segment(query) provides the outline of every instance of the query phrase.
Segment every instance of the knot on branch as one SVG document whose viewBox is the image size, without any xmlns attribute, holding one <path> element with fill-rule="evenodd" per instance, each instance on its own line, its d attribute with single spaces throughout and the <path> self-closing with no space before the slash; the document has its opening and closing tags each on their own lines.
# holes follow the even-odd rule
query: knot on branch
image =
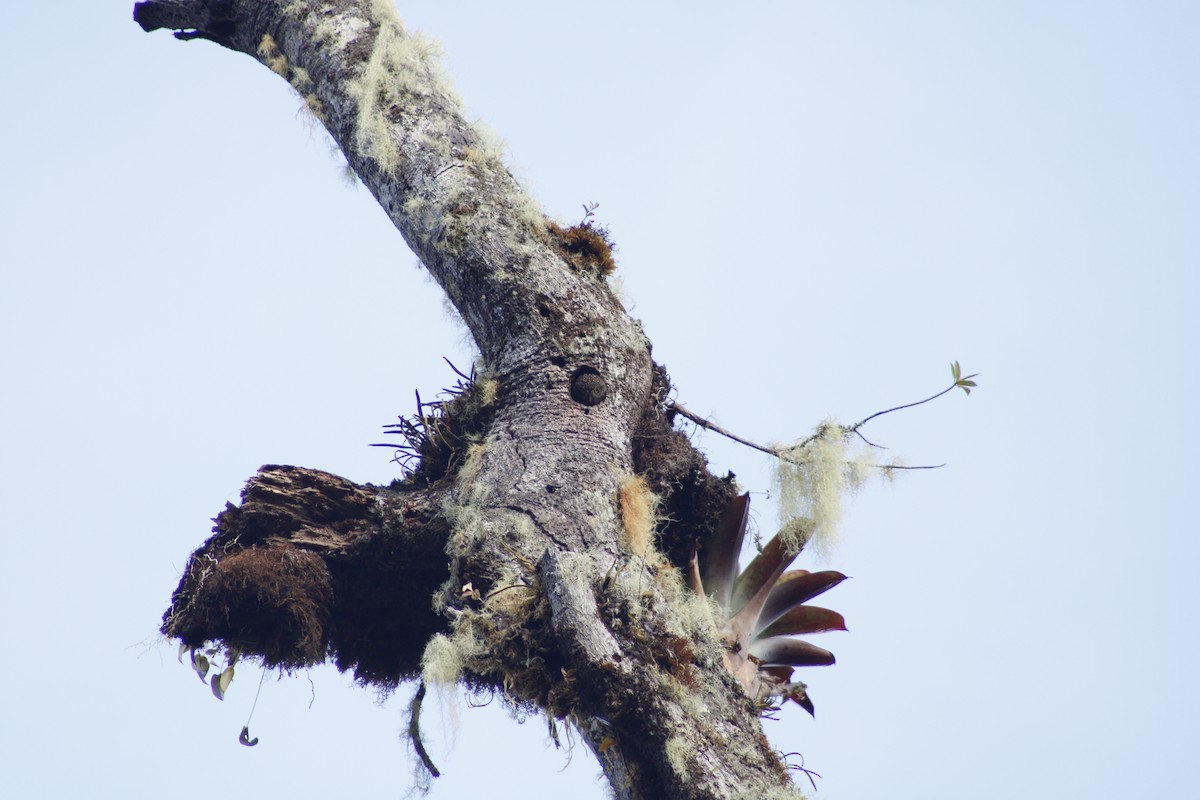
<svg viewBox="0 0 1200 800">
<path fill-rule="evenodd" d="M 229 0 L 150 0 L 134 3 L 133 20 L 147 32 L 163 29 L 173 30 L 175 38 L 183 40 L 202 38 L 232 48 L 236 27 L 232 4 Z"/>
<path fill-rule="evenodd" d="M 597 406 L 607 397 L 608 391 L 607 383 L 595 368 L 588 366 L 580 366 L 573 374 L 570 385 L 570 395 L 574 401 L 585 406 Z"/>
</svg>

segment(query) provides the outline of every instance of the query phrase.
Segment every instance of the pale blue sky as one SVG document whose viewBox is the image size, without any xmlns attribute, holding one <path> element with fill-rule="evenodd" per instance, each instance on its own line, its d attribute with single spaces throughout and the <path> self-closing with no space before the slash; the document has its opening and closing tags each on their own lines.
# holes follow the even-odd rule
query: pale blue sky
<svg viewBox="0 0 1200 800">
<path fill-rule="evenodd" d="M 980 391 L 872 422 L 867 434 L 916 462 L 949 465 L 864 491 L 850 506 L 835 566 L 854 577 L 824 599 L 846 615 L 851 632 L 822 637 L 840 663 L 805 673 L 818 717 L 791 710 L 766 727 L 780 749 L 803 752 L 825 798 L 1178 797 L 1193 780 L 1198 540 L 1187 496 L 1195 482 L 1198 247 L 1200 9 L 1185 2 L 763 3 L 746 12 L 724 4 L 440 3 L 402 5 L 400 17 L 444 42 L 448 69 L 468 105 L 506 141 L 515 167 L 550 213 L 575 221 L 589 200 L 616 237 L 623 288 L 688 406 L 755 440 L 797 439 L 830 414 L 846 422 L 943 388 L 951 358 L 982 374 Z M 6 119 L 0 175 L 0 375 L 0 492 L 6 501 L 0 583 L 3 643 L 0 769 L 8 797 L 400 797 L 410 783 L 400 695 L 383 704 L 329 668 L 266 684 L 251 729 L 263 742 L 251 750 L 236 744 L 259 677 L 247 668 L 219 704 L 154 633 L 186 557 L 260 463 L 295 463 L 379 483 L 397 475 L 375 442 L 381 426 L 454 379 L 440 359 L 470 362 L 462 332 L 366 190 L 346 184 L 322 134 L 307 127 L 287 84 L 249 59 L 208 44 L 143 34 L 130 20 L 131 2 L 15 4 L 0 35 Z M 426 720 L 434 757 L 446 772 L 433 797 L 605 797 L 593 758 L 547 748 L 544 723 L 460 705 L 456 746 L 434 711 Z M 697 438 L 717 469 L 737 472 L 766 534 L 775 522 L 765 458 L 707 435 Z"/>
</svg>

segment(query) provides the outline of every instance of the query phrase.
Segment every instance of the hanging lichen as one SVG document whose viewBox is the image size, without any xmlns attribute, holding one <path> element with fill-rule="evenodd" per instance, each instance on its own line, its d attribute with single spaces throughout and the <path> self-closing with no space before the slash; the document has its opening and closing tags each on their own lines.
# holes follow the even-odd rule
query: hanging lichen
<svg viewBox="0 0 1200 800">
<path fill-rule="evenodd" d="M 838 542 L 846 495 L 855 493 L 872 477 L 890 478 L 898 464 L 894 459 L 884 466 L 878 459 L 879 450 L 864 443 L 855 448 L 852 431 L 830 419 L 817 428 L 814 436 L 793 445 L 776 447 L 772 479 L 779 498 L 780 521 L 786 530 L 795 529 L 787 523 L 798 520 L 804 521 L 803 529 L 811 533 L 811 547 L 820 558 L 827 560 Z M 792 549 L 803 544 L 787 536 L 786 544 Z"/>
</svg>

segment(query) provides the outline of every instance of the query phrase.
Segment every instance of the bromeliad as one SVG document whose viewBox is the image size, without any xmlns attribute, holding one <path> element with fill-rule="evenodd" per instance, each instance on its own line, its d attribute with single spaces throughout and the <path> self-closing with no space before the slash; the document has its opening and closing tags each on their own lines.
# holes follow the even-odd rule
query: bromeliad
<svg viewBox="0 0 1200 800">
<path fill-rule="evenodd" d="M 808 531 L 786 530 L 775 535 L 744 570 L 739 570 L 739 556 L 745 537 L 749 508 L 749 494 L 732 499 L 707 542 L 691 558 L 690 584 L 698 596 L 712 598 L 723 617 L 726 667 L 751 698 L 760 703 L 772 697 L 791 699 L 811 714 L 815 711 L 804 684 L 791 679 L 795 667 L 832 665 L 835 661 L 833 653 L 792 636 L 846 629 L 842 614 L 805 603 L 840 583 L 847 577 L 836 571 L 787 570 L 807 541 Z M 787 542 L 800 542 L 789 549 Z M 797 520 L 788 526 L 804 524 Z"/>
</svg>

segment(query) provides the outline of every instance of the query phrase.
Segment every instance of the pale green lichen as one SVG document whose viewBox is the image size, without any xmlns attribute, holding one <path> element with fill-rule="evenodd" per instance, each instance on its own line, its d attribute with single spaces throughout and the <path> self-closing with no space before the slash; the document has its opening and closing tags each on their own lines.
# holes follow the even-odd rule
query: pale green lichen
<svg viewBox="0 0 1200 800">
<path fill-rule="evenodd" d="M 263 34 L 257 49 L 257 53 L 266 65 L 274 72 L 282 77 L 287 78 L 287 59 L 281 54 L 273 37 L 269 34 Z"/>
<path fill-rule="evenodd" d="M 667 740 L 664 748 L 668 763 L 674 773 L 682 778 L 690 776 L 692 771 L 689 765 L 689 758 L 692 754 L 692 748 L 681 736 L 671 735 Z"/>
<path fill-rule="evenodd" d="M 462 154 L 465 161 L 487 169 L 494 169 L 505 170 L 504 159 L 504 152 L 505 146 L 502 139 L 488 126 L 477 120 L 472 126 L 476 136 L 476 144 L 466 147 Z"/>
<path fill-rule="evenodd" d="M 292 66 L 282 53 L 273 37 L 269 34 L 264 34 L 257 48 L 257 53 L 265 65 L 274 72 L 288 81 L 292 88 L 303 101 L 301 108 L 309 117 L 322 123 L 326 121 L 323 105 L 315 94 L 308 90 L 312 82 L 308 72 L 302 68 Z"/>
<path fill-rule="evenodd" d="M 525 577 L 509 566 L 502 570 L 494 584 L 495 588 L 484 598 L 484 604 L 490 611 L 504 614 L 511 618 L 526 617 L 538 597 L 536 589 L 527 582 Z"/>
<path fill-rule="evenodd" d="M 479 388 L 479 400 L 482 406 L 486 407 L 491 405 L 495 402 L 499 388 L 499 381 L 493 378 L 486 377 L 482 377 L 477 380 Z"/>
<path fill-rule="evenodd" d="M 485 234 L 499 234 L 511 250 L 536 240 L 545 228 L 545 218 L 538 206 L 504 166 L 504 144 L 480 123 L 465 123 L 461 102 L 443 73 L 440 63 L 440 45 L 419 33 L 405 30 L 389 0 L 372 0 L 368 8 L 369 22 L 376 30 L 373 44 L 361 72 L 347 83 L 347 94 L 357 102 L 354 142 L 359 152 L 373 159 L 384 174 L 395 175 L 405 157 L 400 148 L 399 118 L 414 109 L 433 106 L 435 111 L 405 122 L 409 148 L 420 149 L 423 160 L 446 164 L 436 177 L 439 185 L 437 209 L 427 208 L 427 200 L 418 200 L 411 212 L 435 212 L 430 228 L 442 230 L 435 246 L 450 255 L 458 255 L 465 243 L 478 240 Z M 452 152 L 450 125 L 460 124 L 469 130 L 472 143 Z M 481 210 L 480 195 L 491 195 L 496 207 Z M 495 188 L 507 183 L 510 189 L 495 194 Z"/>
<path fill-rule="evenodd" d="M 312 81 L 307 70 L 301 67 L 294 67 L 292 71 L 290 82 L 298 91 L 310 85 Z"/>
<path fill-rule="evenodd" d="M 452 527 L 453 533 L 448 543 L 453 548 L 469 547 L 488 535 L 488 516 L 479 502 L 472 502 L 486 497 L 486 489 L 478 484 L 472 484 L 460 490 L 460 495 L 466 496 L 466 501 L 456 502 L 448 498 L 442 502 L 442 514 Z"/>
<path fill-rule="evenodd" d="M 402 210 L 406 216 L 413 217 L 422 212 L 426 205 L 426 201 L 422 196 L 414 195 L 406 199 L 402 205 Z"/>
<path fill-rule="evenodd" d="M 406 31 L 389 0 L 372 0 L 368 7 L 368 21 L 376 30 L 370 53 L 358 76 L 347 82 L 347 92 L 356 102 L 355 146 L 364 154 L 373 159 L 384 173 L 394 175 L 401 165 L 401 156 L 392 128 L 394 121 L 390 116 L 414 105 L 414 101 L 436 94 L 452 107 L 460 105 L 444 77 L 439 64 L 440 48 L 436 42 L 418 33 Z M 423 133 L 427 146 L 448 149 L 446 131 L 431 130 Z M 440 118 L 435 116 L 426 119 L 427 124 Z"/>
<path fill-rule="evenodd" d="M 451 634 L 437 634 L 427 643 L 422 658 L 422 677 L 430 686 L 452 686 L 458 682 L 466 671 L 483 672 L 487 669 L 488 644 L 483 636 L 477 632 L 472 616 L 463 613 L 453 624 Z"/>
<path fill-rule="evenodd" d="M 282 9 L 283 15 L 297 18 L 307 13 L 309 5 L 309 0 L 290 0 Z"/>
<path fill-rule="evenodd" d="M 789 447 L 777 447 L 778 458 L 774 466 L 773 482 L 778 493 L 781 521 L 784 526 L 784 540 L 793 551 L 805 545 L 804 536 L 809 536 L 814 549 L 820 558 L 829 558 L 838 540 L 844 511 L 844 496 L 856 492 L 869 478 L 887 475 L 890 470 L 882 469 L 876 457 L 876 450 L 864 445 L 852 449 L 852 432 L 832 420 L 826 420 L 812 437 Z"/>
<path fill-rule="evenodd" d="M 443 634 L 437 634 L 427 643 L 422 658 L 422 677 L 429 685 L 455 685 L 461 676 L 465 667 L 465 659 L 460 647 L 451 637 Z"/>
<path fill-rule="evenodd" d="M 485 485 L 476 483 L 475 479 L 482 467 L 487 448 L 487 442 L 468 444 L 465 458 L 456 480 L 458 501 L 461 505 L 474 506 L 479 505 L 484 502 L 489 490 Z"/>
</svg>

